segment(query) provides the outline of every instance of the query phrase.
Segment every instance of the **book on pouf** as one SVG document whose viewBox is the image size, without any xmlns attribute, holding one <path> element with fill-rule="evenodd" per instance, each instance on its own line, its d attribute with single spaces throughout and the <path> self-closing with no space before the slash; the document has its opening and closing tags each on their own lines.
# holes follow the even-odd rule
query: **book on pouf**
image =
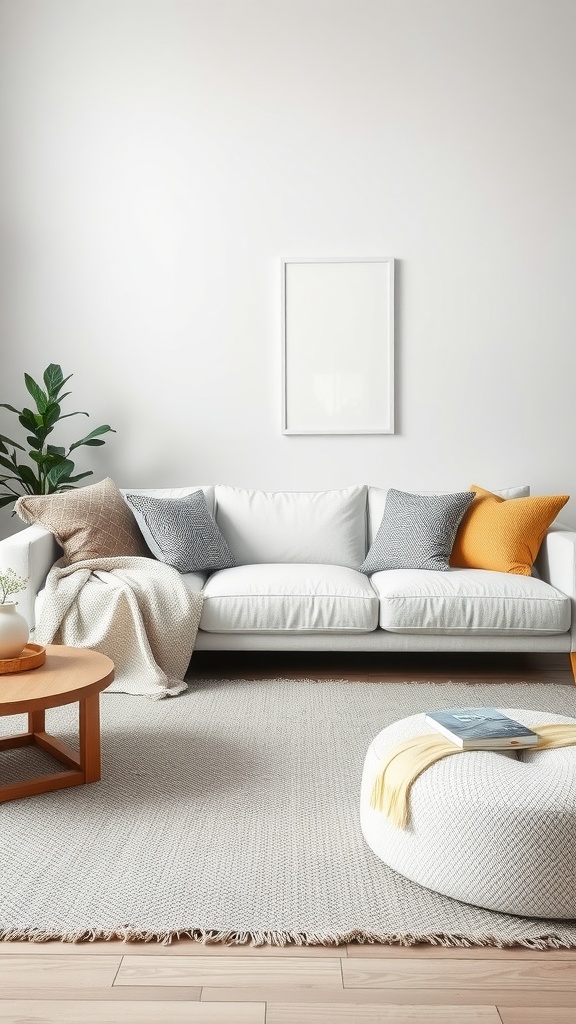
<svg viewBox="0 0 576 1024">
<path fill-rule="evenodd" d="M 539 736 L 527 727 L 512 719 L 496 708 L 457 708 L 425 714 L 425 721 L 462 749 L 499 749 L 529 747 L 537 744 Z"/>
</svg>

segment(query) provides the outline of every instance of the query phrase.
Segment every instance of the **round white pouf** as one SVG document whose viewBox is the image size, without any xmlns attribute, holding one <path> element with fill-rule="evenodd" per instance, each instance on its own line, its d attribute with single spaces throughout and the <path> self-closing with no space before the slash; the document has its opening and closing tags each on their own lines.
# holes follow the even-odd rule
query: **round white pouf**
<svg viewBox="0 0 576 1024">
<path fill-rule="evenodd" d="M 540 751 L 470 751 L 449 756 L 431 765 L 414 782 L 409 795 L 409 819 L 407 829 L 396 828 L 382 812 L 370 808 L 370 794 L 384 754 L 397 744 L 413 736 L 434 732 L 421 713 L 404 719 L 382 730 L 370 746 L 365 761 L 361 794 L 361 826 L 368 845 L 383 862 L 406 877 L 441 894 L 491 910 L 538 918 L 576 918 L 576 746 Z M 553 714 L 517 709 L 503 709 L 504 713 L 528 726 L 559 723 L 576 724 L 576 719 Z"/>
</svg>

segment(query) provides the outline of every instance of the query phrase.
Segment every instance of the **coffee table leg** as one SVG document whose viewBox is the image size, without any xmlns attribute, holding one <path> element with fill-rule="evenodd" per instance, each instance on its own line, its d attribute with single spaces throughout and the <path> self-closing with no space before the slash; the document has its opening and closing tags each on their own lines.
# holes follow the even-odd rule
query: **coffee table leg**
<svg viewBox="0 0 576 1024">
<path fill-rule="evenodd" d="M 100 715 L 99 692 L 80 701 L 79 722 L 79 740 L 81 769 L 84 774 L 84 783 L 97 782 L 101 777 Z"/>
<path fill-rule="evenodd" d="M 45 732 L 45 710 L 37 710 L 28 713 L 28 728 L 30 733 L 36 733 Z"/>
</svg>

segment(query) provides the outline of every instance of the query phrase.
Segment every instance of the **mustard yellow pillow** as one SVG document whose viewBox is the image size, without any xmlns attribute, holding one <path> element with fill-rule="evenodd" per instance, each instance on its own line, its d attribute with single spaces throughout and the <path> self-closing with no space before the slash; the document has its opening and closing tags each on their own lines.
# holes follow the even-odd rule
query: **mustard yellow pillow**
<svg viewBox="0 0 576 1024">
<path fill-rule="evenodd" d="M 476 492 L 476 496 L 464 515 L 457 533 L 450 560 L 450 566 L 485 569 L 529 576 L 545 533 L 569 498 L 567 495 L 540 496 L 506 499 L 473 484 L 469 489 Z"/>
</svg>

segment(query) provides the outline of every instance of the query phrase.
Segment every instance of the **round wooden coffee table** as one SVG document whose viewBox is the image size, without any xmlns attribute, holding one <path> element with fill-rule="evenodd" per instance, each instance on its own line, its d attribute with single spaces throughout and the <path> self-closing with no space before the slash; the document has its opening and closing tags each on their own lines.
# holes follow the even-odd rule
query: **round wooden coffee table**
<svg viewBox="0 0 576 1024">
<path fill-rule="evenodd" d="M 106 656 L 93 650 L 49 644 L 46 648 L 46 662 L 34 670 L 0 675 L 0 717 L 24 713 L 28 714 L 28 732 L 0 738 L 0 751 L 28 745 L 36 745 L 49 753 L 67 769 L 24 781 L 0 785 L 0 803 L 14 799 L 86 783 L 99 781 L 101 773 L 99 696 L 102 690 L 111 683 L 114 677 L 114 663 Z M 75 750 L 45 731 L 45 710 L 79 701 L 79 751 Z"/>
</svg>

